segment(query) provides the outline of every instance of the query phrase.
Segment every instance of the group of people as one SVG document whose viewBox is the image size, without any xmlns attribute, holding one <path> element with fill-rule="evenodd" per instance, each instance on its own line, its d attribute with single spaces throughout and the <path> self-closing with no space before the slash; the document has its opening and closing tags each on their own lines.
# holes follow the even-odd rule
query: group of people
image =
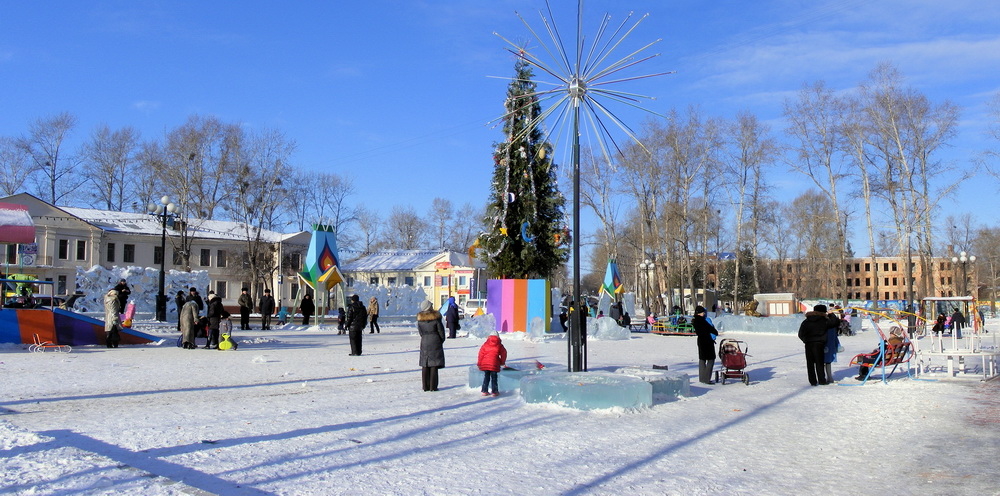
<svg viewBox="0 0 1000 496">
<path fill-rule="evenodd" d="M 197 349 L 196 338 L 203 334 L 207 339 L 204 349 L 219 349 L 221 328 L 231 329 L 231 324 L 228 320 L 231 314 L 223 307 L 222 298 L 213 291 L 207 292 L 207 303 L 201 296 L 196 287 L 191 287 L 187 295 L 182 291 L 178 291 L 175 299 L 178 309 L 178 328 L 181 334 L 181 347 L 187 349 Z"/>
<path fill-rule="evenodd" d="M 960 310 L 956 308 L 951 316 L 947 317 L 943 314 L 939 314 L 931 331 L 937 335 L 941 335 L 949 329 L 952 329 L 956 338 L 961 339 L 962 337 L 962 331 L 966 323 L 965 317 Z"/>
</svg>

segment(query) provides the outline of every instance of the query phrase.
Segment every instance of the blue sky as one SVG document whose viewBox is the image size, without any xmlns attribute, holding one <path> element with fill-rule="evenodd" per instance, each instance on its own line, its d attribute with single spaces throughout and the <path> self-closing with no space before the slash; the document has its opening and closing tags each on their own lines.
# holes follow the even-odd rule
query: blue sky
<svg viewBox="0 0 1000 496">
<path fill-rule="evenodd" d="M 31 120 L 69 110 L 80 121 L 69 147 L 75 148 L 96 125 L 135 126 L 148 138 L 158 137 L 193 114 L 212 115 L 253 128 L 280 128 L 298 143 L 297 164 L 307 170 L 334 172 L 354 178 L 358 201 L 386 213 L 395 205 L 411 205 L 424 214 L 435 196 L 481 205 L 489 194 L 492 143 L 503 138 L 499 129 L 486 124 L 500 115 L 507 82 L 495 77 L 511 76 L 513 60 L 495 31 L 516 42 L 531 36 L 514 12 L 519 12 L 538 30 L 544 2 L 535 0 L 448 1 L 272 2 L 175 1 L 9 2 L 0 15 L 0 135 L 21 135 Z M 697 104 L 705 115 L 731 118 L 740 110 L 751 110 L 782 134 L 781 104 L 805 83 L 823 79 L 836 90 L 855 87 L 879 61 L 892 61 L 916 88 L 938 103 L 948 99 L 963 107 L 961 126 L 947 158 L 957 168 L 968 167 L 968 159 L 985 147 L 986 103 L 1000 88 L 1000 3 L 977 0 L 774 0 L 585 1 L 584 34 L 593 35 L 599 17 L 608 12 L 616 24 L 631 11 L 650 14 L 626 40 L 632 48 L 662 37 L 654 52 L 663 54 L 637 72 L 677 71 L 672 75 L 621 87 L 658 98 L 644 105 L 660 113 Z M 994 194 L 995 181 L 974 181 L 965 186 L 948 213 L 972 212 L 985 194 Z M 554 20 L 567 37 L 574 33 L 576 1 L 553 0 Z M 788 172 L 771 178 L 787 199 L 802 191 L 808 182 Z M 624 108 L 619 115 L 637 127 L 649 116 Z M 997 223 L 992 208 L 980 222 Z"/>
</svg>

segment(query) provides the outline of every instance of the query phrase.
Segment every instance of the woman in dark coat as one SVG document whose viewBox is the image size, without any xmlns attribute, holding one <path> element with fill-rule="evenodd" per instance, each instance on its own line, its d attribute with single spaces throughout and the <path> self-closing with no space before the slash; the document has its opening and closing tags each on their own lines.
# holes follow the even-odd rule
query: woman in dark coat
<svg viewBox="0 0 1000 496">
<path fill-rule="evenodd" d="M 303 296 L 303 299 L 300 304 L 300 311 L 303 317 L 302 320 L 302 325 L 310 325 L 310 318 L 315 311 L 315 306 L 312 300 L 311 295 L 307 294 Z"/>
<path fill-rule="evenodd" d="M 438 391 L 438 370 L 445 366 L 445 360 L 443 346 L 445 339 L 445 332 L 441 314 L 433 309 L 431 301 L 425 301 L 420 304 L 420 311 L 417 315 L 417 321 L 418 331 L 421 338 L 419 360 L 419 364 L 422 368 L 422 383 L 424 391 Z"/>
<path fill-rule="evenodd" d="M 712 384 L 711 375 L 716 360 L 715 343 L 715 337 L 718 333 L 714 326 L 706 320 L 706 309 L 701 306 L 697 306 L 695 310 L 695 314 L 692 320 L 692 325 L 697 337 L 697 342 L 699 358 L 699 382 L 706 384 Z"/>
</svg>

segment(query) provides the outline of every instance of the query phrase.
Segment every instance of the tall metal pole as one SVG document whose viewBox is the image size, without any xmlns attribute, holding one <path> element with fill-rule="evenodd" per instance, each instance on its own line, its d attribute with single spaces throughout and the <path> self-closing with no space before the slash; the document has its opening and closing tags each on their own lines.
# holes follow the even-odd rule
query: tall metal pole
<svg viewBox="0 0 1000 496">
<path fill-rule="evenodd" d="M 585 354 L 586 341 L 585 336 L 585 315 L 587 304 L 581 293 L 580 248 L 580 164 L 579 107 L 582 90 L 582 82 L 575 79 L 571 93 L 578 92 L 573 99 L 573 141 L 572 150 L 573 172 L 573 216 L 572 257 L 573 297 L 577 304 L 571 320 L 569 347 L 569 372 L 586 371 Z"/>
<path fill-rule="evenodd" d="M 159 275 L 158 294 L 156 304 L 156 320 L 162 322 L 166 322 L 166 306 L 165 283 L 165 261 L 166 255 L 165 248 L 166 232 L 165 234 L 167 210 L 164 205 L 161 217 L 161 257 Z"/>
</svg>

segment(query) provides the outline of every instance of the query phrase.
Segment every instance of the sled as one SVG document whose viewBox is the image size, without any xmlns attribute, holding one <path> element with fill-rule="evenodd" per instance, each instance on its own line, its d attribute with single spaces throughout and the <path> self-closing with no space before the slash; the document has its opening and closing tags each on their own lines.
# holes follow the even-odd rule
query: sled
<svg viewBox="0 0 1000 496">
<path fill-rule="evenodd" d="M 28 350 L 31 352 L 43 352 L 47 351 L 64 352 L 68 353 L 72 351 L 72 348 L 68 345 L 60 345 L 47 341 L 42 341 L 37 333 L 33 334 L 34 339 L 34 343 L 29 345 Z"/>
</svg>

